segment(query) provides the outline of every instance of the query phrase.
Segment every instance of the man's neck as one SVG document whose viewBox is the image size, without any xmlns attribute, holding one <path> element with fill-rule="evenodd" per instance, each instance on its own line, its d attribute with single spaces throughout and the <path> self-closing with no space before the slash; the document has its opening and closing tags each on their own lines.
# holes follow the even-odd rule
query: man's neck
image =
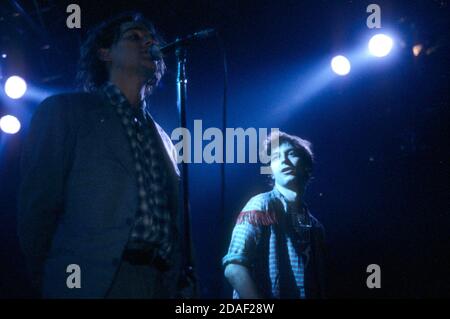
<svg viewBox="0 0 450 319">
<path fill-rule="evenodd" d="M 301 195 L 298 191 L 282 186 L 278 184 L 275 184 L 275 186 L 279 192 L 283 195 L 288 202 L 293 202 L 291 203 L 299 202 L 301 199 Z"/>
<path fill-rule="evenodd" d="M 117 86 L 125 96 L 132 107 L 139 107 L 141 100 L 141 90 L 143 86 L 144 81 L 138 77 L 132 75 L 128 77 L 122 72 L 112 70 L 110 74 L 110 82 Z"/>
</svg>

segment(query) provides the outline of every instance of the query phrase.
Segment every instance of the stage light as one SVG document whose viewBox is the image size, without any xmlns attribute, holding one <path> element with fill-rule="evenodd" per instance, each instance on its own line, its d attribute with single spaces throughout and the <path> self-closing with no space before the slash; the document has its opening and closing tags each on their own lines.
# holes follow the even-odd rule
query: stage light
<svg viewBox="0 0 450 319">
<path fill-rule="evenodd" d="M 347 75 L 350 71 L 351 67 L 350 62 L 347 58 L 341 55 L 334 57 L 331 62 L 331 67 L 333 71 L 337 74 L 341 76 L 343 76 Z"/>
<path fill-rule="evenodd" d="M 15 117 L 11 115 L 6 115 L 1 118 L 0 119 L 0 129 L 4 132 L 10 134 L 15 134 L 20 130 L 21 126 L 20 121 Z"/>
<path fill-rule="evenodd" d="M 4 87 L 6 93 L 10 98 L 14 99 L 18 99 L 22 97 L 25 93 L 27 89 L 27 85 L 26 83 L 21 77 L 17 76 L 12 76 L 7 79 L 7 80 Z"/>
<path fill-rule="evenodd" d="M 413 51 L 413 55 L 417 57 L 421 52 L 423 48 L 424 47 L 420 44 L 416 44 L 418 45 L 413 46 L 412 51 Z"/>
<path fill-rule="evenodd" d="M 377 34 L 371 38 L 368 44 L 369 52 L 373 55 L 377 57 L 383 57 L 389 54 L 393 46 L 393 40 L 388 36 L 384 34 Z"/>
</svg>

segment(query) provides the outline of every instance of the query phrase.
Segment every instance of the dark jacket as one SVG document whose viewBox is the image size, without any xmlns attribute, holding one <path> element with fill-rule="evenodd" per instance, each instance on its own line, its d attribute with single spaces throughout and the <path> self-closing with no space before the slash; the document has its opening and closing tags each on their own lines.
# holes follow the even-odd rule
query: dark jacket
<svg viewBox="0 0 450 319">
<path fill-rule="evenodd" d="M 100 298 L 104 297 L 112 283 L 133 224 L 138 202 L 136 178 L 130 144 L 115 109 L 101 93 L 74 93 L 53 96 L 41 103 L 33 117 L 22 155 L 19 201 L 18 230 L 22 248 L 29 265 L 33 282 L 42 292 L 43 297 L 63 297 Z M 175 266 L 167 273 L 167 287 L 171 298 L 176 296 L 176 286 L 181 270 L 181 251 L 178 239 L 176 252 L 173 257 Z M 165 151 L 166 161 L 173 169 L 172 209 L 178 213 L 178 173 L 171 154 Z M 69 275 L 66 271 L 69 264 L 79 265 L 81 270 L 81 288 L 67 289 L 66 281 Z"/>
</svg>

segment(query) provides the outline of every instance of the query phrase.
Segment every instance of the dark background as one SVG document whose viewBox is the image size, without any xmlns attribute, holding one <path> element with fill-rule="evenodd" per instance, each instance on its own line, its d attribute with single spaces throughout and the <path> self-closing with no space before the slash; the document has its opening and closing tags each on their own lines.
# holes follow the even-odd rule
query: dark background
<svg viewBox="0 0 450 319">
<path fill-rule="evenodd" d="M 228 90 L 227 127 L 276 128 L 311 140 L 316 157 L 314 179 L 307 192 L 307 201 L 314 215 L 325 225 L 330 254 L 329 267 L 329 296 L 333 298 L 417 298 L 450 297 L 449 210 L 449 158 L 448 153 L 449 93 L 449 1 L 375 1 L 381 8 L 382 30 L 371 30 L 366 27 L 366 8 L 372 1 L 111 1 L 75 1 L 81 6 L 81 29 L 67 29 L 66 24 L 66 6 L 74 1 L 2 1 L 0 5 L 0 50 L 9 54 L 2 62 L 3 81 L 10 74 L 18 74 L 48 94 L 72 90 L 79 46 L 89 28 L 102 20 L 125 10 L 139 10 L 152 20 L 167 40 L 209 27 L 219 29 L 228 58 Z M 226 164 L 225 189 L 221 189 L 220 164 L 190 164 L 190 185 L 193 235 L 202 298 L 231 297 L 231 288 L 224 280 L 220 262 L 226 250 L 235 217 L 251 196 L 270 189 L 265 176 L 259 174 L 259 164 Z M 0 115 L 14 114 L 21 120 L 23 128 L 17 135 L 0 134 L 0 298 L 32 297 L 16 233 L 16 195 L 19 174 L 18 165 L 21 144 L 31 115 L 41 99 L 9 100 L 1 92 Z M 222 55 L 217 40 L 211 39 L 197 44 L 189 49 L 188 127 L 193 128 L 193 119 L 202 119 L 204 128 L 222 126 L 223 72 Z M 332 56 L 366 46 L 368 38 L 378 31 L 390 32 L 395 35 L 396 44 L 392 53 L 384 59 L 370 59 L 354 67 L 347 77 L 335 77 L 306 97 L 304 89 L 328 64 Z M 167 59 L 169 69 L 153 99 L 153 115 L 169 134 L 178 126 L 177 120 L 174 58 Z M 366 286 L 368 264 L 380 264 L 382 273 L 382 288 L 370 290 Z M 416 58 L 412 53 L 412 45 L 422 43 L 425 49 Z M 221 204 L 221 194 L 225 195 L 225 208 Z"/>
</svg>

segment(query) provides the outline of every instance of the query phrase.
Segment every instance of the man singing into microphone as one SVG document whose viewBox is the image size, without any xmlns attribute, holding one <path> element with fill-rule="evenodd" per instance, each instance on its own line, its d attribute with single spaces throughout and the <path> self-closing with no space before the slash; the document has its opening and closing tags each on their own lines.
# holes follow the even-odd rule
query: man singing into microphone
<svg viewBox="0 0 450 319">
<path fill-rule="evenodd" d="M 165 66 L 162 59 L 151 54 L 153 45 L 160 45 L 160 40 L 151 23 L 136 13 L 113 18 L 91 31 L 82 47 L 77 78 L 85 92 L 53 96 L 41 103 L 33 117 L 22 155 L 18 222 L 21 245 L 30 267 L 33 282 L 44 298 L 169 298 L 192 297 L 196 281 L 185 271 L 191 263 L 191 256 L 184 255 L 181 216 L 178 206 L 179 173 L 176 161 L 176 151 L 168 136 L 151 117 L 147 98 L 164 74 Z"/>
<path fill-rule="evenodd" d="M 279 131 L 268 136 L 265 144 L 266 151 L 271 159 L 272 178 L 275 184 L 272 191 L 260 194 L 251 198 L 239 215 L 233 232 L 227 255 L 223 259 L 226 277 L 234 289 L 233 297 L 246 299 L 261 298 L 284 298 L 288 299 L 307 298 L 324 298 L 323 266 L 324 262 L 324 227 L 311 214 L 304 200 L 303 196 L 308 182 L 311 177 L 313 165 L 313 155 L 310 142 Z"/>
</svg>

